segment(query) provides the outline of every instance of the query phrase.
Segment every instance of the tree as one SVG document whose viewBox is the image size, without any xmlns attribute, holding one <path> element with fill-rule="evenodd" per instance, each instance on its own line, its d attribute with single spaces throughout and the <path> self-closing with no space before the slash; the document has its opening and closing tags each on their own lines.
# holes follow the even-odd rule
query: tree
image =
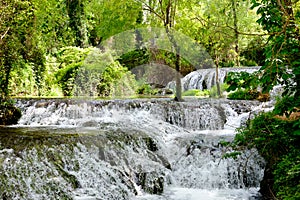
<svg viewBox="0 0 300 200">
<path fill-rule="evenodd" d="M 148 1 L 137 1 L 142 3 L 144 11 L 149 12 L 147 16 L 149 25 L 150 24 L 154 24 L 154 23 L 162 25 L 164 27 L 170 41 L 175 51 L 176 57 L 175 61 L 176 77 L 176 89 L 175 100 L 180 101 L 182 101 L 180 71 L 181 61 L 180 50 L 180 46 L 178 45 L 173 33 L 171 32 L 176 29 L 175 28 L 176 20 L 175 21 L 178 6 L 179 2 L 178 0 L 152 0 Z"/>
<path fill-rule="evenodd" d="M 1 10 L 0 19 L 0 33 L 1 37 L 0 44 L 0 80 L 1 86 L 0 91 L 2 99 L 9 96 L 9 87 L 10 75 L 12 70 L 17 67 L 22 67 L 26 61 L 35 61 L 36 52 L 35 49 L 31 49 L 33 41 L 31 37 L 32 36 L 32 32 L 34 20 L 34 9 L 32 3 L 29 1 L 9 0 L 5 0 L 0 3 Z"/>
<path fill-rule="evenodd" d="M 56 53 L 58 49 L 67 46 L 72 46 L 76 45 L 76 39 L 79 46 L 80 44 L 81 36 L 76 38 L 76 36 L 71 25 L 70 26 L 71 21 L 68 14 L 67 9 L 67 0 L 31 0 L 33 3 L 35 8 L 34 12 L 35 18 L 35 32 L 39 32 L 39 39 L 38 41 L 40 46 L 44 48 L 46 54 L 51 54 Z M 74 21 L 72 25 L 77 25 Z M 76 18 L 71 20 L 76 21 Z M 77 28 L 80 29 L 80 27 Z M 80 33 L 77 34 L 80 35 Z"/>
<path fill-rule="evenodd" d="M 218 0 L 214 1 L 208 0 L 203 1 L 189 1 L 190 5 L 185 5 L 183 9 L 185 11 L 180 13 L 181 17 L 177 21 L 177 26 L 178 30 L 182 31 L 191 37 L 195 38 L 196 41 L 204 46 L 210 54 L 213 59 L 218 62 L 220 67 L 230 67 L 235 65 L 238 66 L 240 62 L 240 52 L 246 49 L 254 36 L 261 33 L 261 27 L 256 23 L 257 17 L 256 13 L 250 9 L 250 1 L 233 1 L 229 0 L 223 1 Z"/>
<path fill-rule="evenodd" d="M 86 4 L 85 0 L 66 0 L 66 7 L 70 22 L 69 24 L 70 28 L 74 31 L 75 35 L 75 45 L 79 47 L 83 47 L 87 46 L 88 41 L 87 36 L 86 17 L 85 12 L 85 4 Z"/>
<path fill-rule="evenodd" d="M 285 103 L 278 112 L 282 114 L 283 113 L 290 114 L 296 107 L 300 107 L 300 69 L 299 64 L 300 52 L 299 48 L 300 46 L 299 29 L 297 25 L 299 21 L 299 1 L 283 0 L 274 1 L 274 0 L 259 1 L 253 0 L 253 8 L 258 8 L 256 13 L 260 15 L 258 22 L 269 35 L 268 40 L 268 45 L 265 51 L 266 59 L 266 63 L 261 69 L 262 75 L 261 80 L 264 91 L 270 91 L 275 85 L 282 84 L 285 90 L 283 96 L 287 96 Z"/>
<path fill-rule="evenodd" d="M 119 0 L 112 0 L 108 1 L 104 0 L 91 0 L 86 6 L 86 13 L 88 20 L 87 27 L 88 25 L 90 43 L 95 46 L 115 35 L 122 32 L 136 28 L 142 23 L 142 10 L 141 3 L 137 2 L 134 0 L 121 1 Z"/>
</svg>

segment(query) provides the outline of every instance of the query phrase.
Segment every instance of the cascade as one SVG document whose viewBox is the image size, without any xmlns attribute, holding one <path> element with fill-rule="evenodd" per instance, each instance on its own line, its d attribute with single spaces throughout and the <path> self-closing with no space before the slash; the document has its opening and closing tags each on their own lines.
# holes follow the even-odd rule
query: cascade
<svg viewBox="0 0 300 200">
<path fill-rule="evenodd" d="M 192 89 L 198 89 L 202 90 L 207 89 L 211 89 L 215 84 L 216 86 L 216 69 L 214 68 L 211 68 L 207 69 L 200 69 L 192 72 L 187 75 L 181 79 L 183 92 L 184 91 Z M 242 67 L 240 68 L 219 68 L 218 71 L 219 81 L 220 83 L 224 83 L 225 78 L 228 72 L 239 72 L 244 71 L 250 73 L 257 71 L 260 67 Z M 167 86 L 167 88 L 174 89 L 176 84 L 174 83 L 176 82 L 170 82 Z"/>
<path fill-rule="evenodd" d="M 205 100 L 189 100 L 185 102 L 176 102 L 164 99 L 126 100 L 113 100 L 109 101 L 57 99 L 25 100 L 17 100 L 16 104 L 22 111 L 23 115 L 18 125 L 0 128 L 0 199 L 75 199 L 79 200 L 88 199 L 166 199 L 185 199 L 189 200 L 198 199 L 216 200 L 221 199 L 258 199 L 259 183 L 263 175 L 264 162 L 255 149 L 244 152 L 236 158 L 222 159 L 223 154 L 231 150 L 222 145 L 222 141 L 231 141 L 234 137 L 234 129 L 238 127 L 249 118 L 249 113 L 254 110 L 268 109 L 269 105 L 263 105 L 255 101 Z"/>
</svg>

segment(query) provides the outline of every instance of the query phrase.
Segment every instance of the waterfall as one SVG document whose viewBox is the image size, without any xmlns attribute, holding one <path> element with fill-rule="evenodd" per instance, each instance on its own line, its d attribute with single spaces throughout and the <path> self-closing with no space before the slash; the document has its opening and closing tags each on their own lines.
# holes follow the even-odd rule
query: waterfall
<svg viewBox="0 0 300 200">
<path fill-rule="evenodd" d="M 211 89 L 215 84 L 216 86 L 216 69 L 214 68 L 210 68 L 208 69 L 200 69 L 192 72 L 187 75 L 181 79 L 183 92 L 184 91 L 192 89 L 200 89 L 198 90 Z M 218 69 L 219 81 L 220 83 L 224 83 L 224 81 L 228 72 L 239 72 L 244 71 L 250 73 L 257 71 L 260 67 L 242 67 L 240 68 L 220 68 Z M 167 88 L 174 89 L 175 87 L 175 81 L 171 82 L 167 85 Z"/>
<path fill-rule="evenodd" d="M 116 100 L 106 101 L 96 100 L 43 99 L 39 100 L 17 100 L 16 104 L 22 111 L 23 115 L 17 126 L 4 127 L 0 129 L 0 198 L 5 199 L 153 199 L 198 199 L 192 194 L 201 194 L 204 199 L 253 199 L 258 195 L 259 183 L 263 175 L 264 162 L 255 149 L 244 152 L 235 159 L 222 159 L 223 154 L 231 150 L 222 145 L 222 141 L 232 141 L 234 134 L 234 129 L 249 117 L 250 111 L 262 106 L 259 102 L 253 101 L 205 100 L 192 100 L 184 102 L 176 102 L 164 99 L 126 100 Z"/>
</svg>

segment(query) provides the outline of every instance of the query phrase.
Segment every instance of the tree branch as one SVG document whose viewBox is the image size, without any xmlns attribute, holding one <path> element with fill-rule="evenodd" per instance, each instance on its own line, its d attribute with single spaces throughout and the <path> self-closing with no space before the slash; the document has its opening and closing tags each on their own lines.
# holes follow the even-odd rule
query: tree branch
<svg viewBox="0 0 300 200">
<path fill-rule="evenodd" d="M 10 27 L 8 27 L 5 33 L 1 35 L 0 39 L 1 37 L 1 42 L 3 39 L 7 34 L 10 29 Z"/>
<path fill-rule="evenodd" d="M 200 17 L 195 17 L 190 20 L 196 20 L 200 22 L 203 26 L 205 26 L 203 22 L 207 23 L 208 24 L 212 24 L 212 26 L 222 28 L 227 28 L 231 29 L 235 31 L 236 30 L 235 28 L 228 25 L 224 26 L 220 25 L 215 24 L 217 23 L 210 22 L 207 20 L 201 17 L 199 18 Z M 256 36 L 260 36 L 273 35 L 282 33 L 283 32 L 267 33 L 247 33 L 239 31 L 236 32 L 241 35 Z"/>
<path fill-rule="evenodd" d="M 149 5 L 140 0 L 136 0 L 137 2 L 142 3 L 143 6 L 144 4 L 143 9 L 144 10 L 149 11 L 149 12 L 154 14 L 159 18 L 164 21 L 164 20 L 163 16 L 162 16 L 153 9 L 155 8 L 153 8 Z"/>
</svg>

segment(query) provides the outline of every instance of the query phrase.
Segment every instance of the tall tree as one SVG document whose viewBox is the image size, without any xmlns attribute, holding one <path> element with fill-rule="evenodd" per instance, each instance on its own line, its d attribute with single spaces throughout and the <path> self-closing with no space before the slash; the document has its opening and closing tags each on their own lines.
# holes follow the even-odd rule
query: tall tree
<svg viewBox="0 0 300 200">
<path fill-rule="evenodd" d="M 76 45 L 76 41 L 76 36 L 70 25 L 71 21 L 68 14 L 67 9 L 67 5 L 66 0 L 30 0 L 33 2 L 35 9 L 34 14 L 35 12 L 35 32 L 39 32 L 39 44 L 45 48 L 46 53 L 50 54 L 52 53 L 56 53 L 59 48 L 66 46 L 72 46 Z M 80 46 L 80 41 L 77 41 L 79 44 Z"/>
<path fill-rule="evenodd" d="M 87 46 L 88 41 L 87 36 L 86 18 L 85 11 L 85 4 L 86 4 L 85 0 L 66 0 L 66 4 L 67 12 L 69 16 L 70 24 L 69 23 L 70 26 L 73 30 L 75 34 L 75 45 L 79 47 L 83 47 Z"/>
<path fill-rule="evenodd" d="M 180 54 L 180 46 L 178 45 L 176 40 L 174 36 L 174 32 L 175 28 L 176 20 L 175 20 L 177 12 L 179 1 L 177 0 L 151 0 L 147 1 L 137 1 L 142 3 L 143 4 L 143 8 L 148 14 L 147 19 L 150 24 L 150 25 L 155 23 L 162 25 L 165 29 L 167 35 L 175 51 L 174 51 L 176 55 L 175 63 L 176 75 L 176 89 L 175 100 L 180 101 L 182 101 L 182 89 L 180 75 L 180 68 L 181 64 L 180 63 L 181 59 Z"/>
<path fill-rule="evenodd" d="M 255 22 L 258 18 L 256 13 L 250 9 L 250 0 L 241 1 L 225 0 L 226 1 L 216 0 L 213 1 L 209 0 L 202 1 L 189 1 L 190 5 L 183 8 L 185 12 L 180 12 L 181 16 L 177 22 L 180 31 L 183 31 L 191 37 L 195 38 L 196 41 L 203 45 L 214 59 L 218 58 L 219 66 L 238 66 L 240 61 L 240 52 L 247 47 L 255 33 L 261 33 L 261 27 Z"/>
<path fill-rule="evenodd" d="M 0 33 L 1 37 L 0 44 L 0 84 L 1 82 L 0 92 L 2 97 L 7 97 L 9 94 L 9 84 L 11 72 L 14 68 L 22 68 L 26 62 L 30 62 L 34 63 L 34 71 L 43 71 L 43 67 L 44 63 L 43 60 L 44 56 L 42 52 L 36 44 L 37 38 L 36 39 L 35 28 L 34 5 L 30 1 L 12 0 L 5 0 L 0 3 L 1 10 L 0 11 Z"/>
<path fill-rule="evenodd" d="M 236 65 L 238 66 L 240 65 L 239 58 L 239 39 L 238 24 L 237 11 L 238 1 L 236 0 L 231 0 L 231 6 L 233 18 L 234 37 L 235 47 L 235 52 L 237 56 L 236 57 Z"/>
<path fill-rule="evenodd" d="M 111 1 L 103 0 L 91 0 L 86 6 L 86 13 L 88 20 L 87 27 L 88 25 L 90 39 L 95 40 L 91 44 L 97 45 L 115 35 L 122 32 L 136 28 L 142 23 L 142 10 L 141 3 L 137 2 L 134 0 L 121 1 L 119 0 L 109 0 Z"/>
<path fill-rule="evenodd" d="M 257 8 L 257 14 L 261 15 L 258 21 L 269 35 L 268 40 L 268 45 L 265 50 L 266 58 L 266 64 L 261 68 L 262 74 L 263 72 L 261 79 L 264 90 L 267 91 L 271 90 L 278 83 L 282 84 L 285 88 L 283 95 L 288 97 L 283 106 L 281 112 L 286 112 L 288 115 L 291 111 L 295 111 L 295 107 L 300 107 L 300 64 L 299 60 L 300 56 L 300 34 L 298 25 L 300 18 L 299 11 L 300 1 L 284 0 L 271 0 L 261 1 L 253 0 L 253 8 Z"/>
</svg>

